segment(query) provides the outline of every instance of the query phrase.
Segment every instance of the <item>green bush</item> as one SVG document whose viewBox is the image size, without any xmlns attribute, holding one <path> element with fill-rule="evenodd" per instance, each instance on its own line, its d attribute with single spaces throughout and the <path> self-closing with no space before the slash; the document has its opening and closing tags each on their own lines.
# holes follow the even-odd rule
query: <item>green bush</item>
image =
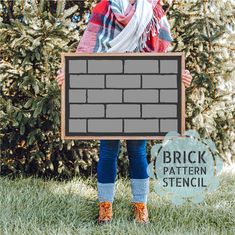
<svg viewBox="0 0 235 235">
<path fill-rule="evenodd" d="M 186 118 L 187 129 L 193 129 L 197 130 L 202 138 L 211 138 L 215 143 L 218 151 L 226 163 L 231 164 L 235 159 L 235 102 L 234 98 L 235 94 L 235 52 L 234 54 L 235 42 L 234 38 L 235 30 L 234 24 L 235 19 L 233 10 L 235 6 L 235 2 L 231 0 L 225 1 L 193 1 L 187 1 L 175 0 L 170 8 L 169 17 L 173 33 L 175 40 L 173 44 L 172 51 L 184 51 L 186 56 L 186 68 L 193 74 L 193 82 L 191 87 L 187 91 L 187 120 Z"/>
<path fill-rule="evenodd" d="M 78 10 L 77 5 L 60 13 L 61 6 L 57 7 L 56 15 L 42 9 L 40 4 L 26 5 L 22 6 L 19 2 L 15 2 L 13 10 L 14 18 L 13 15 L 9 23 L 2 23 L 0 28 L 1 82 L 1 92 L 2 94 L 0 103 L 1 107 L 1 174 L 6 175 L 6 174 L 15 175 L 20 173 L 27 174 L 35 174 L 47 176 L 54 175 L 63 177 L 67 176 L 71 176 L 77 173 L 84 174 L 89 174 L 94 168 L 98 158 L 97 151 L 97 141 L 86 142 L 82 141 L 62 141 L 60 138 L 60 91 L 55 80 L 56 72 L 60 66 L 61 52 L 74 51 L 80 38 L 78 31 L 74 31 L 69 30 L 70 19 L 68 17 Z"/>
</svg>

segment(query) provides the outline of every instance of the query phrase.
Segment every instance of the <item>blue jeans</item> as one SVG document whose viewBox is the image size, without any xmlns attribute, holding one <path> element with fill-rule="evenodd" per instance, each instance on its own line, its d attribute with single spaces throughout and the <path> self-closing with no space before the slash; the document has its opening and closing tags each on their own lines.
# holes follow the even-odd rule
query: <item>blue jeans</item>
<svg viewBox="0 0 235 235">
<path fill-rule="evenodd" d="M 100 202 L 104 201 L 108 201 L 113 202 L 115 191 L 115 184 L 117 168 L 117 161 L 120 149 L 120 140 L 100 140 L 100 156 L 97 168 L 98 182 L 97 184 L 98 188 L 98 197 Z M 132 202 L 147 202 L 147 195 L 149 191 L 149 177 L 147 173 L 147 167 L 148 165 L 146 153 L 146 148 L 147 140 L 127 140 L 127 148 L 129 160 L 129 172 L 131 181 L 132 197 Z"/>
</svg>

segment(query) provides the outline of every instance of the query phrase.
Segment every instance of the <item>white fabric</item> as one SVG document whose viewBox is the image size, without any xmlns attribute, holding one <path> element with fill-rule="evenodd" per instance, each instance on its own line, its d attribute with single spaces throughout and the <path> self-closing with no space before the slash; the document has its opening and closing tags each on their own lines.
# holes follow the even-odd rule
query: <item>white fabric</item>
<svg viewBox="0 0 235 235">
<path fill-rule="evenodd" d="M 145 29 L 151 20 L 153 16 L 152 2 L 148 0 L 136 0 L 136 9 L 134 14 L 132 18 L 129 22 L 124 28 L 110 43 L 111 48 L 108 49 L 108 52 L 124 52 L 129 51 L 131 52 L 135 50 L 138 46 L 139 41 Z M 130 3 L 129 4 L 129 0 L 111 0 L 113 1 L 122 9 L 122 13 L 123 13 Z"/>
<path fill-rule="evenodd" d="M 117 1 L 119 2 L 122 12 L 122 14 L 124 14 L 126 10 L 130 3 L 129 0 L 122 0 L 120 1 L 121 0 Z"/>
</svg>

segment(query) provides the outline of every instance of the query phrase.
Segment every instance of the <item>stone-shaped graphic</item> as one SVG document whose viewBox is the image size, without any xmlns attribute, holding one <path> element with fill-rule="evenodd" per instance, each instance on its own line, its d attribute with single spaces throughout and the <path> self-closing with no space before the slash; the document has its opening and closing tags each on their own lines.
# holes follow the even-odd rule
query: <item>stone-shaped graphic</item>
<svg viewBox="0 0 235 235">
<path fill-rule="evenodd" d="M 180 205 L 189 200 L 195 203 L 199 203 L 203 201 L 207 193 L 215 191 L 219 185 L 218 175 L 222 169 L 223 162 L 216 149 L 214 142 L 210 139 L 201 139 L 198 133 L 193 130 L 189 130 L 184 133 L 184 137 L 180 137 L 177 132 L 170 132 L 166 135 L 162 144 L 156 144 L 152 147 L 151 152 L 152 160 L 148 167 L 148 173 L 150 177 L 154 179 L 154 189 L 157 194 L 161 196 L 168 196 L 175 205 Z"/>
</svg>

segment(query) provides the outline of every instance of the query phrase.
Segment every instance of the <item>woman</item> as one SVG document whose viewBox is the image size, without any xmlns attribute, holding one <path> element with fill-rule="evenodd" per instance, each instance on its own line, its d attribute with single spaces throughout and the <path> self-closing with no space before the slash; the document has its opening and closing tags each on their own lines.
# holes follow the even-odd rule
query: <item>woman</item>
<svg viewBox="0 0 235 235">
<path fill-rule="evenodd" d="M 166 52 L 166 51 L 172 40 L 168 21 L 159 0 L 102 0 L 94 9 L 87 27 L 81 39 L 76 51 L 77 53 L 86 52 Z M 100 140 L 100 156 L 97 169 L 98 180 L 97 184 L 98 188 L 99 210 L 98 222 L 101 223 L 111 221 L 112 217 L 112 203 L 114 199 L 115 189 L 116 167 L 120 146 L 120 140 Z M 147 140 L 127 140 L 127 147 L 129 159 L 132 196 L 132 201 L 134 208 L 135 220 L 140 223 L 145 223 L 149 222 L 147 206 L 147 198 L 149 190 L 149 178 L 147 171 L 146 144 Z M 187 87 L 189 86 L 192 78 L 188 70 L 183 73 L 183 81 Z M 56 79 L 60 87 L 64 80 L 64 75 L 61 71 Z"/>
</svg>

